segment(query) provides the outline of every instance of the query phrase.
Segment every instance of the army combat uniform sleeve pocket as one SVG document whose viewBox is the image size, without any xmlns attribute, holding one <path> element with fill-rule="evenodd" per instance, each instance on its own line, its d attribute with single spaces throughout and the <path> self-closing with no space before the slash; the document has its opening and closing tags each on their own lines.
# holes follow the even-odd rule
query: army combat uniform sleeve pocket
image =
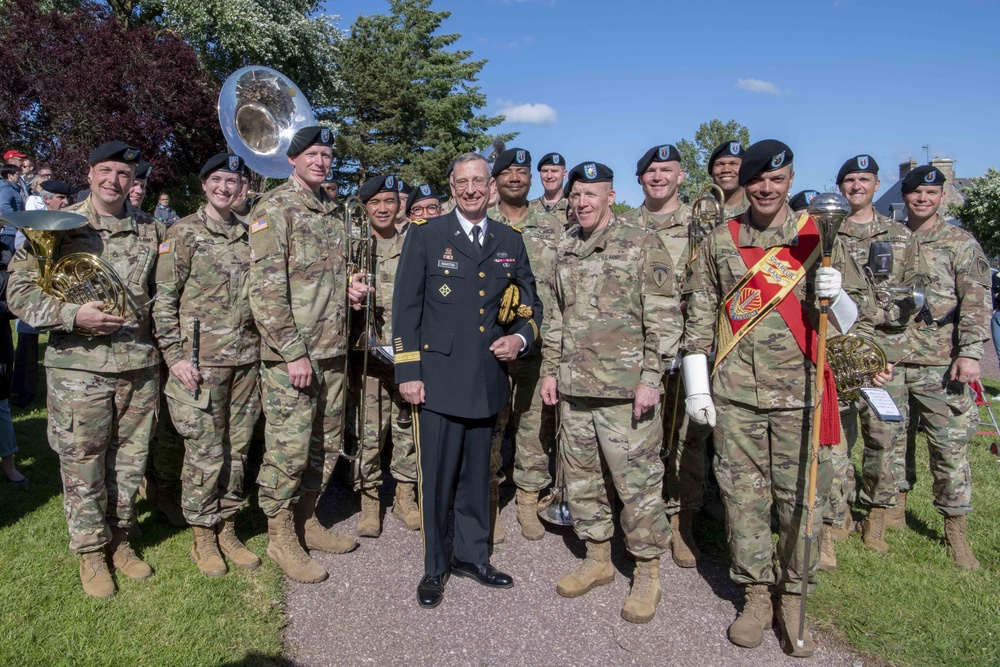
<svg viewBox="0 0 1000 667">
<path fill-rule="evenodd" d="M 683 328 L 679 297 L 675 288 L 673 261 L 656 236 L 649 236 L 646 241 L 640 277 L 642 288 L 642 312 L 644 335 L 644 354 L 640 381 L 645 386 L 659 389 L 666 366 L 665 359 L 675 356 Z"/>
<path fill-rule="evenodd" d="M 260 211 L 255 209 L 253 219 L 249 226 L 252 263 L 250 269 L 249 293 L 251 309 L 263 341 L 287 363 L 307 356 L 306 344 L 296 327 L 290 301 L 296 297 L 290 293 L 288 271 L 287 223 L 281 214 L 264 205 Z"/>
<path fill-rule="evenodd" d="M 970 238 L 967 244 L 956 253 L 954 264 L 956 281 L 955 288 L 958 300 L 957 323 L 957 334 L 958 356 L 980 359 L 983 353 L 983 344 L 990 336 L 992 270 L 990 264 L 978 243 Z"/>
</svg>

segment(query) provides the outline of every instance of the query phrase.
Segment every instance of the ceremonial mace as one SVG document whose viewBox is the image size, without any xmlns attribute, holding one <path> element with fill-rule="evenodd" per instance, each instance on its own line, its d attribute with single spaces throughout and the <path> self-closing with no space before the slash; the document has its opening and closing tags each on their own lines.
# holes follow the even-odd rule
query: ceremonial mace
<svg viewBox="0 0 1000 667">
<path fill-rule="evenodd" d="M 824 399 L 824 373 L 826 365 L 826 347 L 829 298 L 819 298 L 818 340 L 816 353 L 815 394 L 807 494 L 807 515 L 803 555 L 801 599 L 800 603 L 798 636 L 795 642 L 798 648 L 804 647 L 804 639 L 807 591 L 809 582 L 809 568 L 815 508 L 822 413 L 822 406 Z M 808 212 L 818 228 L 822 246 L 821 267 L 830 267 L 832 250 L 839 228 L 850 213 L 850 206 L 845 197 L 835 193 L 824 193 L 815 197 L 809 205 Z"/>
</svg>

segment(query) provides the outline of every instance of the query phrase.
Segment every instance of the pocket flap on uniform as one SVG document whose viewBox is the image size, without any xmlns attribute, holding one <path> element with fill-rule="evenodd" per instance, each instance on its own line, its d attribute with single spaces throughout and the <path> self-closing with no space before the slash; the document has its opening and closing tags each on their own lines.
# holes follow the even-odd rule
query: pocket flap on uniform
<svg viewBox="0 0 1000 667">
<path fill-rule="evenodd" d="M 185 387 L 181 381 L 171 374 L 168 378 L 164 388 L 164 393 L 168 398 L 181 404 L 205 410 L 209 407 L 209 392 L 204 386 L 200 387 L 197 393 L 197 398 L 192 397 L 190 391 Z"/>
<path fill-rule="evenodd" d="M 453 341 L 453 333 L 427 327 L 423 327 L 421 334 L 421 347 L 423 351 L 440 353 L 445 355 L 450 354 Z"/>
</svg>

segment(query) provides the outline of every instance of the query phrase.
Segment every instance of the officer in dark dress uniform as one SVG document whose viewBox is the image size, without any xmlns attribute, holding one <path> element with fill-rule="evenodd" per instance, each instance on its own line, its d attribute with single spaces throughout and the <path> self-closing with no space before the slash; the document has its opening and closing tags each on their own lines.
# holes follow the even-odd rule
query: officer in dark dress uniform
<svg viewBox="0 0 1000 667">
<path fill-rule="evenodd" d="M 446 216 L 412 222 L 404 244 L 395 282 L 392 325 L 396 382 L 404 399 L 420 407 L 415 413 L 425 569 L 417 594 L 421 607 L 435 608 L 441 601 L 448 574 L 470 577 L 489 587 L 508 588 L 514 585 L 512 578 L 489 565 L 489 468 L 491 436 L 499 411 L 511 398 L 505 363 L 527 352 L 538 336 L 542 312 L 524 243 L 518 231 L 486 217 L 491 178 L 487 161 L 472 153 L 458 157 L 449 181 L 458 207 Z M 514 304 L 514 320 L 505 326 L 497 322 L 502 300 L 511 285 L 517 289 L 520 305 Z M 453 550 L 450 566 L 446 546 L 448 509 L 454 499 L 455 524 Z"/>
</svg>

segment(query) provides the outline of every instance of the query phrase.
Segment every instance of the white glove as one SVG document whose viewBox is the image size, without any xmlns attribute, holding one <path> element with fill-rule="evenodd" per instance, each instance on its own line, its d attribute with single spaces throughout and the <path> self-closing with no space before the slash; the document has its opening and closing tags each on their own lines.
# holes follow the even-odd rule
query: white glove
<svg viewBox="0 0 1000 667">
<path fill-rule="evenodd" d="M 696 423 L 714 427 L 716 423 L 716 410 L 710 392 L 710 382 L 706 354 L 689 354 L 682 359 L 682 376 L 685 388 L 686 397 L 685 406 L 686 412 L 690 419 Z"/>
<path fill-rule="evenodd" d="M 839 271 L 831 267 L 821 267 L 816 271 L 815 284 L 815 290 L 818 297 L 829 299 L 834 299 L 838 297 L 842 290 L 842 277 Z"/>
</svg>

